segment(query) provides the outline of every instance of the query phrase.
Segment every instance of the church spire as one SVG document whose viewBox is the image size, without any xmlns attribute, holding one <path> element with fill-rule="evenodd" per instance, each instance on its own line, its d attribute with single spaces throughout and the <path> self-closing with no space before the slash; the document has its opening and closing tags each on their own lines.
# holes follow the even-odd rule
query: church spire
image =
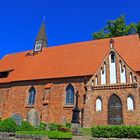
<svg viewBox="0 0 140 140">
<path fill-rule="evenodd" d="M 44 20 L 41 26 L 37 36 L 36 38 L 34 50 L 35 52 L 40 51 L 41 51 L 43 47 L 47 47 L 48 46 L 48 42 L 46 34 L 46 31 L 45 20 Z"/>
</svg>

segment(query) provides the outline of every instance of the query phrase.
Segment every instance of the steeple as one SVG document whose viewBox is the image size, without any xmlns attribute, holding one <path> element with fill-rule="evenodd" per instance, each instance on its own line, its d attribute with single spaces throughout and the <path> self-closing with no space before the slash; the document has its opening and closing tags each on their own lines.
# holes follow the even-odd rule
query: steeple
<svg viewBox="0 0 140 140">
<path fill-rule="evenodd" d="M 47 47 L 48 46 L 48 42 L 47 38 L 46 33 L 45 20 L 44 20 L 41 26 L 35 41 L 34 51 L 37 52 L 37 51 L 41 51 L 43 47 Z"/>
</svg>

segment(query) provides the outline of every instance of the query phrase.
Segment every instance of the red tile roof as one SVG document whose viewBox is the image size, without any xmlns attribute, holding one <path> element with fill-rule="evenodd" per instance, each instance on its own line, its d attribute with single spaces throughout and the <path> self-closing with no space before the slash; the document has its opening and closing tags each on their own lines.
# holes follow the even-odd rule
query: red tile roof
<svg viewBox="0 0 140 140">
<path fill-rule="evenodd" d="M 67 77 L 79 76 L 92 75 L 94 74 L 106 55 L 109 51 L 110 50 L 109 45 L 109 40 L 111 39 L 103 39 L 99 40 L 95 40 L 84 42 L 69 44 L 64 45 L 55 47 L 44 48 L 43 51 L 35 55 L 29 55 L 28 53 L 32 54 L 32 51 L 29 51 L 18 53 L 6 55 L 0 62 L 0 71 L 10 70 L 14 70 L 9 74 L 8 78 L 4 78 L 0 79 L 0 83 L 8 82 L 13 81 L 32 80 L 39 79 L 60 78 Z M 115 48 L 116 50 L 129 66 L 135 71 L 140 71 L 140 43 L 139 36 L 137 35 L 128 35 L 130 36 L 119 37 L 113 38 L 115 42 Z"/>
</svg>

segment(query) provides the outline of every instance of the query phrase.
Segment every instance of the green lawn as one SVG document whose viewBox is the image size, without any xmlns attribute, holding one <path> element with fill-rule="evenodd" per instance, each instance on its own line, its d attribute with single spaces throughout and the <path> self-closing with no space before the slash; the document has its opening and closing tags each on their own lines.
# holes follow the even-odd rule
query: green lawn
<svg viewBox="0 0 140 140">
<path fill-rule="evenodd" d="M 71 132 L 67 132 L 53 131 L 16 131 L 16 135 L 21 135 L 36 136 L 48 136 L 48 137 L 53 139 L 57 138 L 62 139 L 71 139 L 72 137 L 72 133 Z"/>
<path fill-rule="evenodd" d="M 47 131 L 16 131 L 16 134 L 19 135 L 26 135 L 39 136 L 47 136 L 49 132 Z"/>
</svg>

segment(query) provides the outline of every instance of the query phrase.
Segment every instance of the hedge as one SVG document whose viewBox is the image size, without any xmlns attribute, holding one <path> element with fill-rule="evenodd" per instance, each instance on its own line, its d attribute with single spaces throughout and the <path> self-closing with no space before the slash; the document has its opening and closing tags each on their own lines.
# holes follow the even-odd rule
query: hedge
<svg viewBox="0 0 140 140">
<path fill-rule="evenodd" d="M 18 128 L 18 127 L 15 122 L 12 118 L 8 118 L 2 121 L 0 121 L 0 132 L 14 132 L 19 129 Z"/>
<path fill-rule="evenodd" d="M 98 137 L 107 138 L 140 138 L 140 126 L 93 126 L 91 129 L 92 138 L 93 137 L 95 137 L 100 138 Z"/>
<path fill-rule="evenodd" d="M 72 139 L 72 133 L 70 132 L 65 132 L 55 131 L 51 131 L 49 132 L 48 133 L 48 137 L 51 139 L 70 139 L 68 140 Z"/>
</svg>

